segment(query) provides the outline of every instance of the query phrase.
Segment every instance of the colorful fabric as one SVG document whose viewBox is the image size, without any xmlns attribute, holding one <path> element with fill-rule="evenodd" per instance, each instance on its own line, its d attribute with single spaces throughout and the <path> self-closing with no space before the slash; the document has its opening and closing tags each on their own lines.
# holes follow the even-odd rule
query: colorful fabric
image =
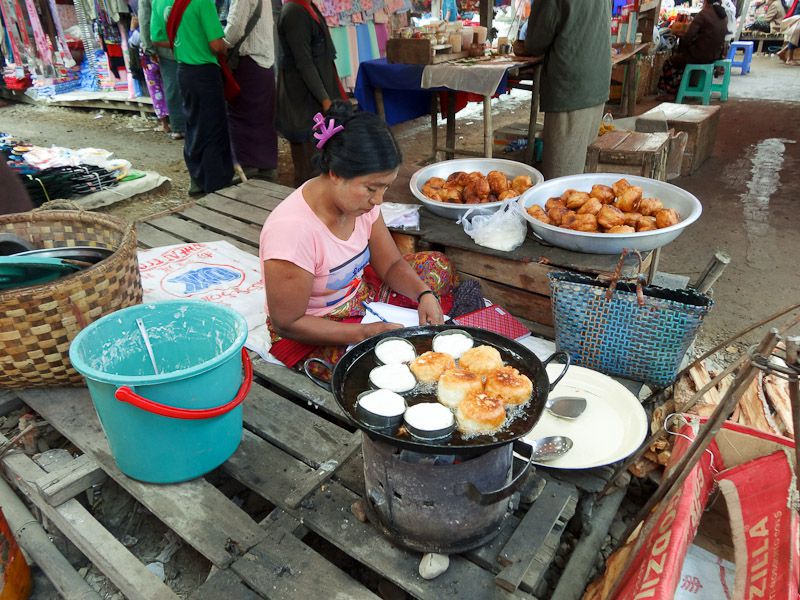
<svg viewBox="0 0 800 600">
<path fill-rule="evenodd" d="M 658 88 L 659 92 L 665 95 L 675 96 L 678 92 L 686 65 L 685 63 L 673 61 L 672 58 L 667 58 L 663 66 L 662 71 L 658 84 Z"/>
<path fill-rule="evenodd" d="M 379 206 L 356 218 L 354 230 L 346 241 L 335 236 L 313 211 L 303 196 L 304 185 L 291 193 L 268 217 L 261 231 L 259 255 L 262 263 L 267 260 L 283 260 L 296 265 L 314 276 L 310 298 L 306 313 L 315 316 L 327 315 L 352 298 L 362 283 L 365 268 L 370 261 L 369 240 L 373 224 L 381 217 Z"/>
<path fill-rule="evenodd" d="M 363 302 L 379 301 L 415 309 L 419 304 L 413 300 L 391 290 L 377 275 L 369 266 L 365 271 L 364 278 L 352 298 L 322 318 L 344 323 L 359 323 L 365 314 Z M 453 307 L 453 290 L 456 284 L 456 274 L 454 266 L 444 254 L 437 252 L 421 252 L 404 256 L 405 260 L 415 269 L 424 283 L 439 296 L 442 309 L 446 313 Z M 335 365 L 347 350 L 347 346 L 315 346 L 301 343 L 280 337 L 273 329 L 268 317 L 267 326 L 272 342 L 271 354 L 289 367 L 301 367 L 301 361 L 310 358 L 318 358 Z M 330 374 L 327 370 L 315 366 L 310 369 L 313 375 L 326 380 Z"/>
<path fill-rule="evenodd" d="M 141 63 L 145 78 L 146 85 L 151 99 L 156 116 L 160 119 L 169 116 L 169 112 L 162 82 L 160 67 L 158 63 L 153 62 L 149 56 L 145 54 L 141 58 Z"/>
<path fill-rule="evenodd" d="M 344 78 L 353 75 L 351 66 L 350 47 L 348 41 L 348 33 L 346 27 L 334 27 L 329 30 L 336 52 L 335 64 L 340 77 Z"/>
</svg>

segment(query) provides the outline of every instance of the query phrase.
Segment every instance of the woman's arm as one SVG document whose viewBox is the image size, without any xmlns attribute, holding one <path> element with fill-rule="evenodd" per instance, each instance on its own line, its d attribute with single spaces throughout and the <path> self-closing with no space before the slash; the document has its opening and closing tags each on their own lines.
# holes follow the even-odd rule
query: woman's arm
<svg viewBox="0 0 800 600">
<path fill-rule="evenodd" d="M 444 322 L 442 310 L 436 297 L 432 294 L 426 294 L 420 297 L 420 294 L 430 290 L 399 252 L 381 216 L 372 225 L 369 245 L 371 258 L 370 262 L 378 275 L 391 289 L 407 297 L 415 300 L 419 299 L 419 315 L 420 325 L 429 324 L 440 324 Z"/>
<path fill-rule="evenodd" d="M 290 262 L 279 260 L 266 260 L 264 264 L 265 285 L 270 318 L 274 330 L 282 337 L 304 343 L 316 345 L 346 345 L 359 342 L 376 334 L 402 327 L 402 325 L 382 322 L 364 325 L 342 323 L 306 314 L 313 282 L 313 275 Z"/>
</svg>

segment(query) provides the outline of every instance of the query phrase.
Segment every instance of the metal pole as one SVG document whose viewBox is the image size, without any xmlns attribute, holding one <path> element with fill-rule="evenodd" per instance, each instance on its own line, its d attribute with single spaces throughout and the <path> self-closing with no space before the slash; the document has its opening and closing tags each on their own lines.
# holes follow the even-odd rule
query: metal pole
<svg viewBox="0 0 800 600">
<path fill-rule="evenodd" d="M 789 377 L 789 392 L 795 441 L 795 470 L 800 469 L 800 374 L 800 357 L 798 357 L 798 347 L 800 344 L 800 337 L 796 336 L 786 337 L 786 362 L 788 366 L 794 369 L 794 374 Z M 795 480 L 798 492 L 800 494 L 800 479 L 795 475 Z"/>
</svg>

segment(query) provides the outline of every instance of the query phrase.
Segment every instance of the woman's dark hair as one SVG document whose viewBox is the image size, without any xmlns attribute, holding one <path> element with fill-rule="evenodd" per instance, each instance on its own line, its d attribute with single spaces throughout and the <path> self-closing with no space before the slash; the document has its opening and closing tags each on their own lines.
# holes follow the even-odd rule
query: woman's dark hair
<svg viewBox="0 0 800 600">
<path fill-rule="evenodd" d="M 323 147 L 313 157 L 314 165 L 322 173 L 332 172 L 340 177 L 347 179 L 395 169 L 402 163 L 402 154 L 394 137 L 386 123 L 377 115 L 366 112 L 356 112 L 349 102 L 336 100 L 325 114 L 325 126 L 332 118 L 336 125 L 340 125 L 344 128 L 329 138 Z"/>
<path fill-rule="evenodd" d="M 720 19 L 724 19 L 727 18 L 727 14 L 722 4 L 721 0 L 704 0 L 711 4 L 715 12 Z"/>
</svg>

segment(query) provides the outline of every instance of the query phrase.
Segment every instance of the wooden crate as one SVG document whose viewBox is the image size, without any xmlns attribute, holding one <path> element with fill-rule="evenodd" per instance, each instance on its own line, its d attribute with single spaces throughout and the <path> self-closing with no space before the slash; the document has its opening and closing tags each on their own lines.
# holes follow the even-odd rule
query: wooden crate
<svg viewBox="0 0 800 600">
<path fill-rule="evenodd" d="M 664 132 L 665 120 L 667 128 L 687 132 L 688 140 L 681 166 L 681 175 L 686 176 L 698 170 L 703 163 L 713 152 L 720 113 L 720 106 L 687 105 L 671 103 L 663 103 L 638 117 L 636 124 L 636 130 L 642 132 Z"/>
<path fill-rule="evenodd" d="M 665 181 L 666 177 L 666 167 L 669 144 L 669 133 L 643 133 L 627 131 L 611 131 L 599 137 L 588 147 L 585 172 L 590 173 L 607 172 L 622 173 L 642 176 Z"/>
<path fill-rule="evenodd" d="M 434 47 L 429 39 L 387 39 L 386 55 L 388 63 L 421 64 L 435 64 L 469 56 L 469 51 L 454 53 L 449 51 L 451 47 Z"/>
</svg>

